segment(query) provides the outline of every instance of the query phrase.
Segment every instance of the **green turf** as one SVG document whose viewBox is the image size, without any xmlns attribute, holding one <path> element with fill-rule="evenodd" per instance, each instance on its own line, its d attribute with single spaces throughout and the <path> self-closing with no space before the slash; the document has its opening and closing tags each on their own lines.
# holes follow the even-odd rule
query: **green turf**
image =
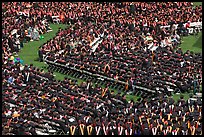
<svg viewBox="0 0 204 137">
<path fill-rule="evenodd" d="M 35 66 L 40 68 L 44 68 L 45 71 L 47 71 L 46 66 L 47 66 L 45 63 L 41 62 L 38 61 L 38 48 L 44 43 L 48 40 L 54 37 L 56 33 L 60 27 L 63 29 L 67 27 L 67 25 L 59 24 L 52 24 L 50 25 L 53 31 L 43 35 L 44 37 L 44 39 L 39 41 L 35 41 L 27 43 L 24 44 L 24 48 L 19 52 L 19 57 L 24 60 L 24 64 L 31 64 L 31 63 Z M 202 33 L 199 33 L 198 37 L 196 38 L 193 36 L 184 37 L 183 40 L 184 41 L 181 46 L 184 51 L 189 50 L 197 52 L 202 52 Z M 76 79 L 76 78 L 56 72 L 54 72 L 55 78 L 58 80 L 63 80 L 65 76 L 72 79 Z M 141 98 L 138 96 L 130 95 L 126 95 L 126 98 L 128 101 L 133 99 L 135 101 L 139 98 Z M 181 96 L 177 94 L 173 95 L 173 97 L 176 101 Z M 186 93 L 182 95 L 184 95 L 184 99 L 188 99 L 189 97 L 189 93 Z M 86 80 L 78 79 L 77 80 L 79 85 L 82 81 L 84 81 Z M 110 90 L 114 90 L 114 94 L 115 93 L 119 92 L 115 89 L 110 88 Z M 105 87 L 103 84 L 103 86 L 99 85 L 104 88 Z M 122 95 L 124 92 L 123 90 Z"/>
<path fill-rule="evenodd" d="M 50 39 L 52 39 L 56 34 L 59 28 L 65 29 L 68 25 L 60 24 L 50 24 L 50 28 L 51 27 L 53 31 L 45 34 L 43 35 L 44 37 L 44 39 L 38 41 L 34 41 L 26 43 L 24 43 L 24 47 L 21 50 L 18 55 L 20 58 L 24 60 L 24 64 L 32 64 L 37 67 L 42 68 L 44 68 L 45 71 L 47 71 L 47 69 L 45 69 L 46 64 L 42 62 L 39 62 L 38 59 L 38 50 L 40 46 L 44 44 L 44 43 Z M 62 80 L 64 77 L 65 76 L 59 73 L 53 73 L 55 74 L 57 79 Z"/>
<path fill-rule="evenodd" d="M 196 53 L 202 53 L 202 32 L 201 32 L 197 35 L 199 36 L 195 36 L 191 35 L 186 37 L 183 37 L 182 41 L 183 41 L 181 45 L 180 46 L 184 52 L 188 50 L 192 51 Z"/>
<path fill-rule="evenodd" d="M 193 5 L 196 6 L 202 5 L 202 2 L 193 2 Z"/>
<path fill-rule="evenodd" d="M 177 101 L 180 97 L 182 94 L 184 96 L 184 100 L 190 99 L 189 98 L 189 94 L 191 93 L 183 93 L 181 94 L 175 94 L 173 95 L 173 99 Z"/>
<path fill-rule="evenodd" d="M 202 38 L 202 33 L 199 33 L 198 37 L 199 35 L 199 37 L 196 42 L 192 45 L 192 48 L 200 48 L 201 50 L 200 52 L 202 52 Z"/>
<path fill-rule="evenodd" d="M 24 43 L 24 46 L 19 53 L 19 57 L 23 59 L 25 64 L 31 64 L 31 62 L 34 66 L 43 67 L 44 65 L 44 63 L 43 62 L 39 62 L 38 59 L 38 50 L 40 46 L 44 44 L 44 43 L 50 39 L 51 39 L 55 36 L 57 31 L 58 31 L 58 28 L 64 28 L 67 26 L 63 24 L 51 24 L 50 27 L 51 27 L 53 31 L 45 34 L 43 35 L 44 37 L 44 39 L 37 41 L 30 42 L 26 43 Z"/>
</svg>

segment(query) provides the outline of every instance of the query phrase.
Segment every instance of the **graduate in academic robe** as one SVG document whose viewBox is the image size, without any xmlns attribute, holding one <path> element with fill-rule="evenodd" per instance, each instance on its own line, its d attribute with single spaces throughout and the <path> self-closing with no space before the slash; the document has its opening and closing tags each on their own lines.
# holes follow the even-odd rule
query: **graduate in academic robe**
<svg viewBox="0 0 204 137">
<path fill-rule="evenodd" d="M 95 130 L 94 132 L 95 129 L 92 124 L 90 124 L 86 127 L 87 129 L 87 134 L 90 135 L 94 135 Z"/>
<path fill-rule="evenodd" d="M 168 121 L 167 131 L 167 135 L 172 135 L 172 125 L 171 121 Z"/>
<path fill-rule="evenodd" d="M 105 74 L 108 74 L 110 70 L 110 65 L 108 64 L 106 64 L 103 70 L 104 70 Z"/>
<path fill-rule="evenodd" d="M 133 125 L 133 135 L 141 135 L 141 133 L 140 126 L 137 124 L 136 123 L 134 127 Z"/>
<path fill-rule="evenodd" d="M 190 135 L 195 135 L 195 131 L 196 129 L 194 123 L 195 122 L 191 122 L 190 131 Z"/>
<path fill-rule="evenodd" d="M 96 135 L 104 135 L 101 123 L 102 122 L 98 121 L 96 123 L 95 129 Z"/>
<path fill-rule="evenodd" d="M 153 123 L 153 126 L 151 130 L 152 131 L 152 135 L 158 135 L 158 130 L 159 132 L 158 128 L 157 123 Z"/>
<path fill-rule="evenodd" d="M 164 125 L 162 130 L 161 135 L 167 135 L 168 132 L 167 127 L 168 126 Z"/>
<path fill-rule="evenodd" d="M 152 52 L 152 62 L 156 61 L 155 60 L 155 54 L 153 50 Z"/>
<path fill-rule="evenodd" d="M 108 90 L 108 87 L 104 89 L 102 89 L 102 93 L 101 95 L 103 98 Z"/>
<path fill-rule="evenodd" d="M 178 131 L 177 131 L 175 126 L 173 126 L 172 129 L 172 135 L 178 135 Z"/>
<path fill-rule="evenodd" d="M 129 84 L 128 79 L 125 84 L 125 90 L 127 91 L 129 88 Z"/>
<path fill-rule="evenodd" d="M 86 131 L 85 128 L 86 130 L 86 126 L 83 122 L 79 122 L 79 135 L 87 135 Z"/>
<path fill-rule="evenodd" d="M 125 135 L 133 135 L 132 122 L 127 122 L 125 126 L 126 127 L 125 131 Z"/>
<path fill-rule="evenodd" d="M 146 122 L 141 126 L 143 126 L 142 135 L 150 135 L 151 131 L 150 130 L 147 122 Z"/>
<path fill-rule="evenodd" d="M 118 124 L 117 128 L 118 130 L 118 135 L 125 135 L 125 134 L 124 130 L 125 132 L 124 124 L 121 120 Z"/>
<path fill-rule="evenodd" d="M 109 135 L 118 135 L 116 123 L 112 121 L 111 122 L 109 126 Z"/>
<path fill-rule="evenodd" d="M 71 122 L 70 130 L 69 134 L 70 132 L 70 135 L 78 135 L 79 131 L 78 127 L 78 123 L 74 122 L 72 124 Z"/>
<path fill-rule="evenodd" d="M 108 121 L 103 121 L 102 123 L 102 127 L 104 135 L 108 135 L 109 129 L 109 125 Z"/>
</svg>

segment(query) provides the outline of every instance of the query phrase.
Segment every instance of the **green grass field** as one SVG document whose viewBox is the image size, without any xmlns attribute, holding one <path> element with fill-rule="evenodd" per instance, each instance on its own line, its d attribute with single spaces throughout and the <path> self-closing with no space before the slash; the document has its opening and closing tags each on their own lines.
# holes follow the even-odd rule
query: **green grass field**
<svg viewBox="0 0 204 137">
<path fill-rule="evenodd" d="M 197 6 L 202 5 L 202 2 L 193 2 L 194 6 Z"/>
<path fill-rule="evenodd" d="M 195 53 L 202 53 L 202 32 L 201 32 L 197 35 L 199 36 L 194 37 L 196 36 L 191 35 L 187 37 L 183 37 L 183 41 L 182 39 L 183 43 L 179 46 L 181 47 L 183 51 L 189 50 L 194 52 Z"/>
<path fill-rule="evenodd" d="M 41 62 L 38 61 L 38 50 L 40 46 L 48 40 L 53 38 L 60 27 L 61 28 L 63 29 L 69 26 L 62 24 L 52 24 L 50 25 L 53 31 L 43 35 L 44 37 L 44 39 L 37 41 L 36 41 L 25 43 L 23 49 L 19 52 L 18 56 L 22 59 L 24 60 L 24 64 L 32 64 L 37 67 L 42 68 L 46 71 L 47 71 L 46 67 L 48 66 L 45 63 Z M 181 45 L 182 50 L 184 51 L 188 50 L 196 52 L 202 52 L 202 33 L 199 33 L 198 37 L 191 36 L 185 37 L 183 39 L 184 42 Z M 69 78 L 73 79 L 77 79 L 57 72 L 54 72 L 55 78 L 58 80 L 62 80 L 66 76 Z M 132 98 L 135 102 L 139 97 L 138 96 L 128 95 L 126 95 L 127 100 L 131 100 Z M 186 94 L 183 94 L 185 99 L 188 99 L 189 97 L 189 93 L 184 93 Z M 173 97 L 176 100 L 181 96 L 177 94 L 173 95 Z M 79 84 L 84 80 L 78 79 L 76 80 L 78 80 L 78 84 Z M 113 89 L 110 90 L 114 90 L 115 93 L 117 93 L 117 90 Z M 104 87 L 103 85 L 102 87 Z"/>
</svg>

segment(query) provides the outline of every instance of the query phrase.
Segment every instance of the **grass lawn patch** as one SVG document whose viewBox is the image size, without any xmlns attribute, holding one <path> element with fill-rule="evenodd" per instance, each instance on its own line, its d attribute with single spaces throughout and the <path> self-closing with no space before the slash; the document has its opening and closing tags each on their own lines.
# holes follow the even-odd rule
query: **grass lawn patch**
<svg viewBox="0 0 204 137">
<path fill-rule="evenodd" d="M 181 94 L 175 94 L 173 95 L 173 99 L 177 101 L 180 97 L 182 94 L 184 96 L 184 100 L 188 100 L 189 98 L 189 94 L 191 93 L 183 93 Z"/>
<path fill-rule="evenodd" d="M 184 52 L 188 50 L 193 51 L 195 53 L 202 53 L 202 32 L 200 32 L 196 37 L 192 35 L 186 36 L 188 37 L 183 37 L 183 41 L 182 39 L 183 42 L 180 46 Z"/>
<path fill-rule="evenodd" d="M 201 49 L 200 53 L 201 51 L 202 53 L 202 33 L 200 33 L 199 37 L 196 42 L 192 45 L 193 49 L 195 47 L 196 48 L 200 48 Z"/>
<path fill-rule="evenodd" d="M 196 6 L 202 5 L 202 2 L 193 2 L 193 5 Z"/>
</svg>

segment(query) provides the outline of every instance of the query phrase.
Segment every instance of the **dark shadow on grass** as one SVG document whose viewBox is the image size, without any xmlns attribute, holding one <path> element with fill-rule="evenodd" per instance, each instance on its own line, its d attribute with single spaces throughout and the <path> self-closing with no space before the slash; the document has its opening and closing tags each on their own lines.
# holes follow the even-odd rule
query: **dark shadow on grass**
<svg viewBox="0 0 204 137">
<path fill-rule="evenodd" d="M 43 69 L 47 69 L 47 66 L 42 66 Z"/>
<path fill-rule="evenodd" d="M 35 61 L 39 61 L 39 57 L 38 57 L 33 60 Z"/>
</svg>

